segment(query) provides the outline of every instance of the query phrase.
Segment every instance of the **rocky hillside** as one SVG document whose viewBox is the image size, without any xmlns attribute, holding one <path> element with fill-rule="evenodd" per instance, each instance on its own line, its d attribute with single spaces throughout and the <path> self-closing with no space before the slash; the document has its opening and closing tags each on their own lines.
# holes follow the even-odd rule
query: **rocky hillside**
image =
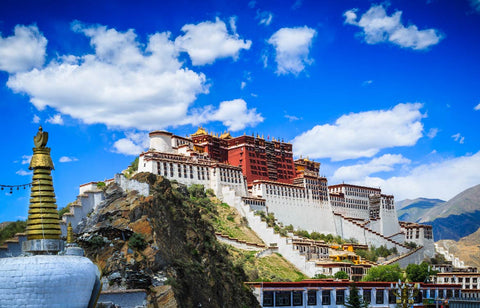
<svg viewBox="0 0 480 308">
<path fill-rule="evenodd" d="M 91 215 L 80 225 L 78 241 L 86 251 L 88 257 L 98 262 L 102 268 L 105 284 L 110 289 L 147 289 L 149 294 L 148 300 L 151 307 L 258 307 L 258 303 L 252 294 L 242 283 L 248 279 L 242 267 L 234 264 L 225 246 L 216 241 L 213 225 L 204 217 L 215 210 L 203 191 L 189 190 L 184 186 L 150 174 L 139 174 L 134 177 L 151 185 L 151 196 L 144 198 L 133 192 L 126 195 L 115 183 L 106 188 L 107 198 L 99 210 Z"/>
<path fill-rule="evenodd" d="M 452 240 L 442 240 L 436 243 L 448 249 L 450 253 L 452 253 L 461 260 L 465 262 L 466 265 L 471 266 L 475 266 L 480 268 L 480 228 L 475 232 L 468 236 L 461 239 L 457 242 Z"/>
</svg>

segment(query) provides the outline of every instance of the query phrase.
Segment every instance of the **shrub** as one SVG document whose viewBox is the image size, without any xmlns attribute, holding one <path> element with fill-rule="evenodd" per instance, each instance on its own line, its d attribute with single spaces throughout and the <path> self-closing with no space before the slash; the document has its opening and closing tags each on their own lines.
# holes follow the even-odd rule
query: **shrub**
<svg viewBox="0 0 480 308">
<path fill-rule="evenodd" d="M 215 194 L 213 190 L 214 189 L 208 188 L 205 192 L 207 196 L 211 197 L 215 197 Z"/>
<path fill-rule="evenodd" d="M 96 249 L 101 248 L 106 244 L 106 243 L 102 236 L 98 235 L 93 235 L 88 241 L 88 242 L 92 247 Z"/>
<path fill-rule="evenodd" d="M 128 244 L 129 248 L 140 251 L 145 249 L 147 245 L 144 235 L 137 233 L 133 233 L 133 234 L 130 238 Z"/>
<path fill-rule="evenodd" d="M 189 186 L 187 190 L 191 198 L 202 198 L 206 197 L 205 189 L 203 185 L 196 184 L 192 184 L 194 185 Z"/>
</svg>

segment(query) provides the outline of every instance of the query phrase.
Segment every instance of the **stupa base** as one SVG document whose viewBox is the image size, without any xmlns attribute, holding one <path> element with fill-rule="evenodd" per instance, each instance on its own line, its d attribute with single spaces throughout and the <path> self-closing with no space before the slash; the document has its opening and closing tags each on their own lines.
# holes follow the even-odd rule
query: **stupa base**
<svg viewBox="0 0 480 308">
<path fill-rule="evenodd" d="M 64 241 L 56 239 L 37 239 L 33 240 L 28 240 L 22 243 L 22 248 L 23 252 L 37 254 L 56 254 L 64 249 Z"/>
</svg>

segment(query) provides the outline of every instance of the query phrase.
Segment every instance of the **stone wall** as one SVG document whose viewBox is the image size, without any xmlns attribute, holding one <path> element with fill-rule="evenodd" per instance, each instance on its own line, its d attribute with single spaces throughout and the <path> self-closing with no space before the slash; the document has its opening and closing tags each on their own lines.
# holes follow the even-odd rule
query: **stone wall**
<svg viewBox="0 0 480 308">
<path fill-rule="evenodd" d="M 130 308 L 147 307 L 147 296 L 145 290 L 119 290 L 117 291 L 109 291 L 101 292 L 98 300 L 97 305 L 101 303 L 112 303 L 123 308 Z"/>
</svg>

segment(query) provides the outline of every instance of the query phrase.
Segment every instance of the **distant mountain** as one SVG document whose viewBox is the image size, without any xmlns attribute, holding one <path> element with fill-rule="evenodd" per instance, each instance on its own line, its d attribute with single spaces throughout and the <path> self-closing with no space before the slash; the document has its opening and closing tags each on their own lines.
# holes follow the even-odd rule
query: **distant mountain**
<svg viewBox="0 0 480 308">
<path fill-rule="evenodd" d="M 434 207 L 439 205 L 446 202 L 445 201 L 438 199 L 417 198 L 412 200 L 408 199 L 402 201 L 396 202 L 397 213 L 399 220 L 403 221 L 414 222 L 419 222 L 427 211 Z"/>
<path fill-rule="evenodd" d="M 480 185 L 476 185 L 458 194 L 447 202 L 437 199 L 420 198 L 412 200 L 404 200 L 396 203 L 397 211 L 400 220 L 405 221 L 416 222 L 429 224 L 433 226 L 434 239 L 437 241 L 447 239 L 458 240 L 475 232 L 480 226 Z"/>
<path fill-rule="evenodd" d="M 440 218 L 445 217 L 452 215 L 462 215 L 466 213 L 474 213 L 480 210 L 480 184 L 463 191 L 448 201 L 432 208 L 425 213 L 420 222 L 426 222 L 433 221 Z"/>
</svg>

